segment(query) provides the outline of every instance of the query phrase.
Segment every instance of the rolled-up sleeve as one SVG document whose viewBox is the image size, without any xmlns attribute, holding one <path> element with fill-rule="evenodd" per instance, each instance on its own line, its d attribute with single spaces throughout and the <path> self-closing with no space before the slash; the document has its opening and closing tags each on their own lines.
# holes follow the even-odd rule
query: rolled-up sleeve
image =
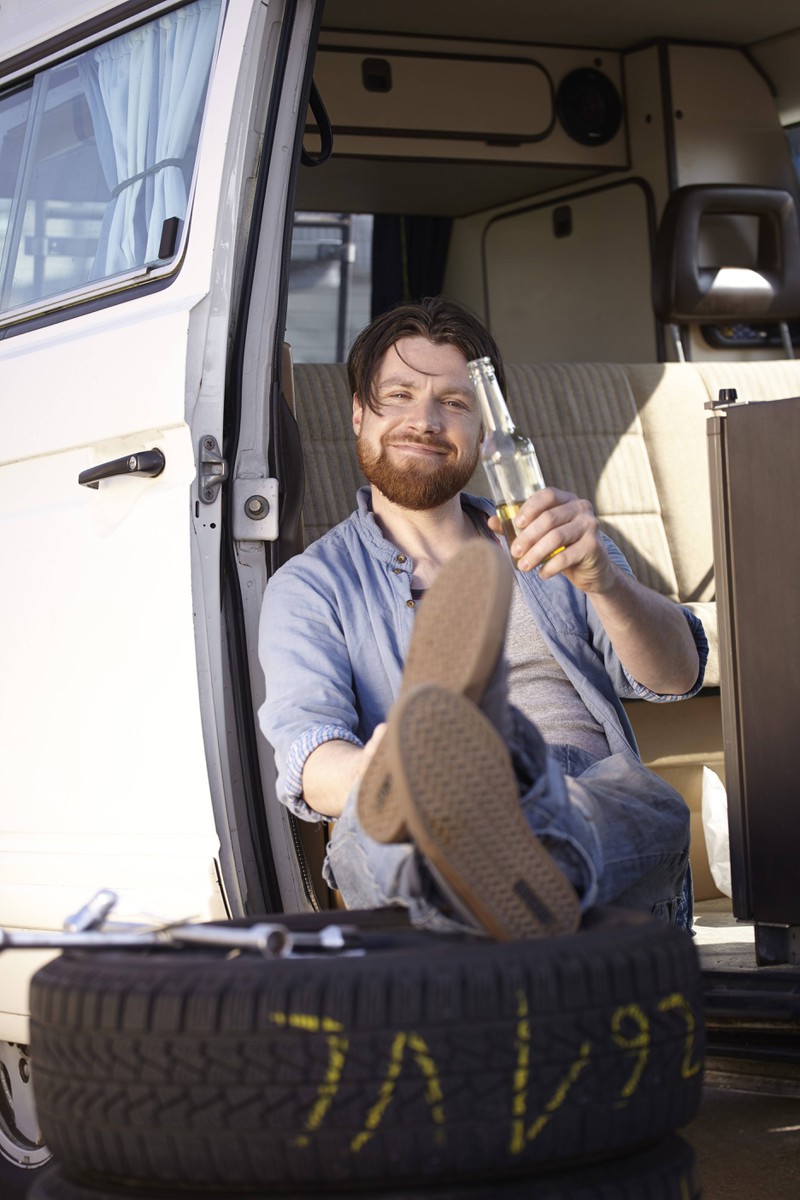
<svg viewBox="0 0 800 1200">
<path fill-rule="evenodd" d="M 631 698 L 642 699 L 657 703 L 666 703 L 690 698 L 700 690 L 703 684 L 709 651 L 709 646 L 703 625 L 699 618 L 682 606 L 678 606 L 686 619 L 693 637 L 698 654 L 699 666 L 698 673 L 695 683 L 687 692 L 680 694 L 660 694 L 652 691 L 636 681 L 620 663 L 620 668 L 624 675 L 628 689 L 625 694 Z"/>
<path fill-rule="evenodd" d="M 702 622 L 699 617 L 680 604 L 680 610 L 686 619 L 697 650 L 699 666 L 695 684 L 683 694 L 661 694 L 654 692 L 634 679 L 619 660 L 601 623 L 589 605 L 587 614 L 595 648 L 603 656 L 605 667 L 619 697 L 623 699 L 640 699 L 658 703 L 666 703 L 690 698 L 698 692 L 703 684 L 709 652 L 709 645 Z M 619 548 L 609 538 L 604 538 L 612 561 L 628 574 L 633 575 L 630 566 Z"/>
<path fill-rule="evenodd" d="M 305 574 L 290 562 L 271 579 L 265 593 L 259 632 L 259 655 L 265 678 L 265 700 L 259 712 L 260 727 L 274 750 L 278 774 L 277 789 L 280 800 L 300 818 L 313 821 L 326 820 L 303 801 L 302 772 L 308 756 L 319 746 L 330 740 L 343 740 L 359 746 L 363 744 L 357 735 L 359 721 L 353 686 L 350 658 L 333 598 L 333 587 L 326 587 L 325 573 Z"/>
</svg>

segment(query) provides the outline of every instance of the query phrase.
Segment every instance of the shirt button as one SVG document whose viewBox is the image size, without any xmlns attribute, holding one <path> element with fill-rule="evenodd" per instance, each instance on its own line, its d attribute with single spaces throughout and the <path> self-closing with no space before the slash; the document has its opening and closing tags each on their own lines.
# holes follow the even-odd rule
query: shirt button
<svg viewBox="0 0 800 1200">
<path fill-rule="evenodd" d="M 406 601 L 406 606 L 410 608 L 415 608 L 416 604 L 415 600 L 411 599 L 410 599 Z"/>
<path fill-rule="evenodd" d="M 403 564 L 407 562 L 407 556 L 401 554 L 397 556 L 396 562 Z"/>
<path fill-rule="evenodd" d="M 395 574 L 399 575 L 404 573 L 402 569 L 403 568 L 396 567 L 392 569 L 394 574 Z"/>
</svg>

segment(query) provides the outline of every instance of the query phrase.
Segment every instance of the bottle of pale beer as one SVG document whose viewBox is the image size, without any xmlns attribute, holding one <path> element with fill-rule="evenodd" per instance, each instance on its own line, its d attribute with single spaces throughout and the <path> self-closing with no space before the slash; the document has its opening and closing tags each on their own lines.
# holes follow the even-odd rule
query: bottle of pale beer
<svg viewBox="0 0 800 1200">
<path fill-rule="evenodd" d="M 480 407 L 484 428 L 481 456 L 505 537 L 510 545 L 517 534 L 513 520 L 526 497 L 545 486 L 541 470 L 532 441 L 515 428 L 490 358 L 484 357 L 468 362 L 467 367 Z"/>
</svg>

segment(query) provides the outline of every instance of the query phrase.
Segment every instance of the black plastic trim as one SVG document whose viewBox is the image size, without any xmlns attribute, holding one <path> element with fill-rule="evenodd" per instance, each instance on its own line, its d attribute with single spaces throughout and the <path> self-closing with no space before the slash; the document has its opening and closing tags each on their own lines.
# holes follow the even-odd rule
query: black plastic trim
<svg viewBox="0 0 800 1200">
<path fill-rule="evenodd" d="M 308 167 L 321 166 L 328 161 L 333 149 L 333 132 L 328 114 L 323 99 L 318 90 L 312 76 L 310 86 L 308 103 L 314 117 L 321 144 L 319 154 L 310 153 L 305 147 L 301 145 L 301 164 Z"/>
</svg>

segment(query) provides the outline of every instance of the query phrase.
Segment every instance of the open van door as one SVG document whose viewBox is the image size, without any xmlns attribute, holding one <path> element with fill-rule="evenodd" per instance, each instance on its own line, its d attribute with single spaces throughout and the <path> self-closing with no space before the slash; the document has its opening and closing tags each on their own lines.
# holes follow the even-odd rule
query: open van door
<svg viewBox="0 0 800 1200">
<path fill-rule="evenodd" d="M 194 170 L 220 28 L 219 0 L 201 0 L 170 12 L 141 13 L 135 25 L 110 26 L 86 48 L 69 27 L 78 4 L 59 6 L 66 31 L 54 56 L 33 45 L 13 57 L 0 100 L 0 205 L 0 399 L 3 433 L 0 467 L 0 534 L 5 585 L 0 592 L 2 809 L 0 926 L 57 929 L 102 885 L 119 892 L 121 916 L 223 915 L 226 911 L 218 873 L 219 845 L 211 806 L 198 691 L 193 615 L 190 495 L 196 474 L 194 438 L 187 414 L 198 395 L 198 306 L 207 291 L 216 204 L 195 203 L 191 247 L 185 235 L 192 185 L 202 194 L 213 162 Z M 27 1093 L 27 983 L 43 956 L 17 953 L 0 958 L 0 1035 L 10 1093 L 0 1128 L 0 1153 L 11 1165 L 35 1164 L 43 1155 Z M 20 3 L 0 15 L 4 49 L 30 25 Z"/>
<path fill-rule="evenodd" d="M 243 537 L 231 507 L 226 418 L 232 324 L 249 301 L 247 247 L 257 161 L 270 178 L 269 207 L 285 212 L 292 142 L 304 93 L 291 79 L 303 79 L 315 4 L 193 0 L 177 5 L 53 0 L 32 9 L 22 0 L 10 0 L 0 11 L 0 367 L 0 549 L 5 581 L 0 593 L 1 741 L 0 927 L 56 930 L 101 886 L 119 894 L 115 917 L 159 922 L 301 906 L 304 893 L 287 859 L 276 878 L 264 815 L 260 781 L 248 777 L 254 715 L 239 693 L 234 555 L 223 553 L 223 531 Z M 46 1159 L 31 1102 L 27 1053 L 27 980 L 47 955 L 25 951 L 0 957 L 0 1073 L 5 1081 L 0 1099 L 0 1187 L 7 1196 L 15 1179 Z M 277 278 L 261 290 L 260 330 L 243 368 L 262 372 L 252 404 L 268 403 L 273 375 L 269 361 L 276 330 Z M 247 573 L 277 529 L 273 517 L 244 542 L 238 569 Z M 249 498 L 273 486 L 254 482 L 252 457 L 237 471 Z M 263 239 L 259 253 L 277 258 L 283 230 L 279 220 Z M 257 453 L 265 458 L 268 417 L 262 415 Z M 291 833 L 284 817 L 277 833 L 290 847 Z"/>
</svg>

